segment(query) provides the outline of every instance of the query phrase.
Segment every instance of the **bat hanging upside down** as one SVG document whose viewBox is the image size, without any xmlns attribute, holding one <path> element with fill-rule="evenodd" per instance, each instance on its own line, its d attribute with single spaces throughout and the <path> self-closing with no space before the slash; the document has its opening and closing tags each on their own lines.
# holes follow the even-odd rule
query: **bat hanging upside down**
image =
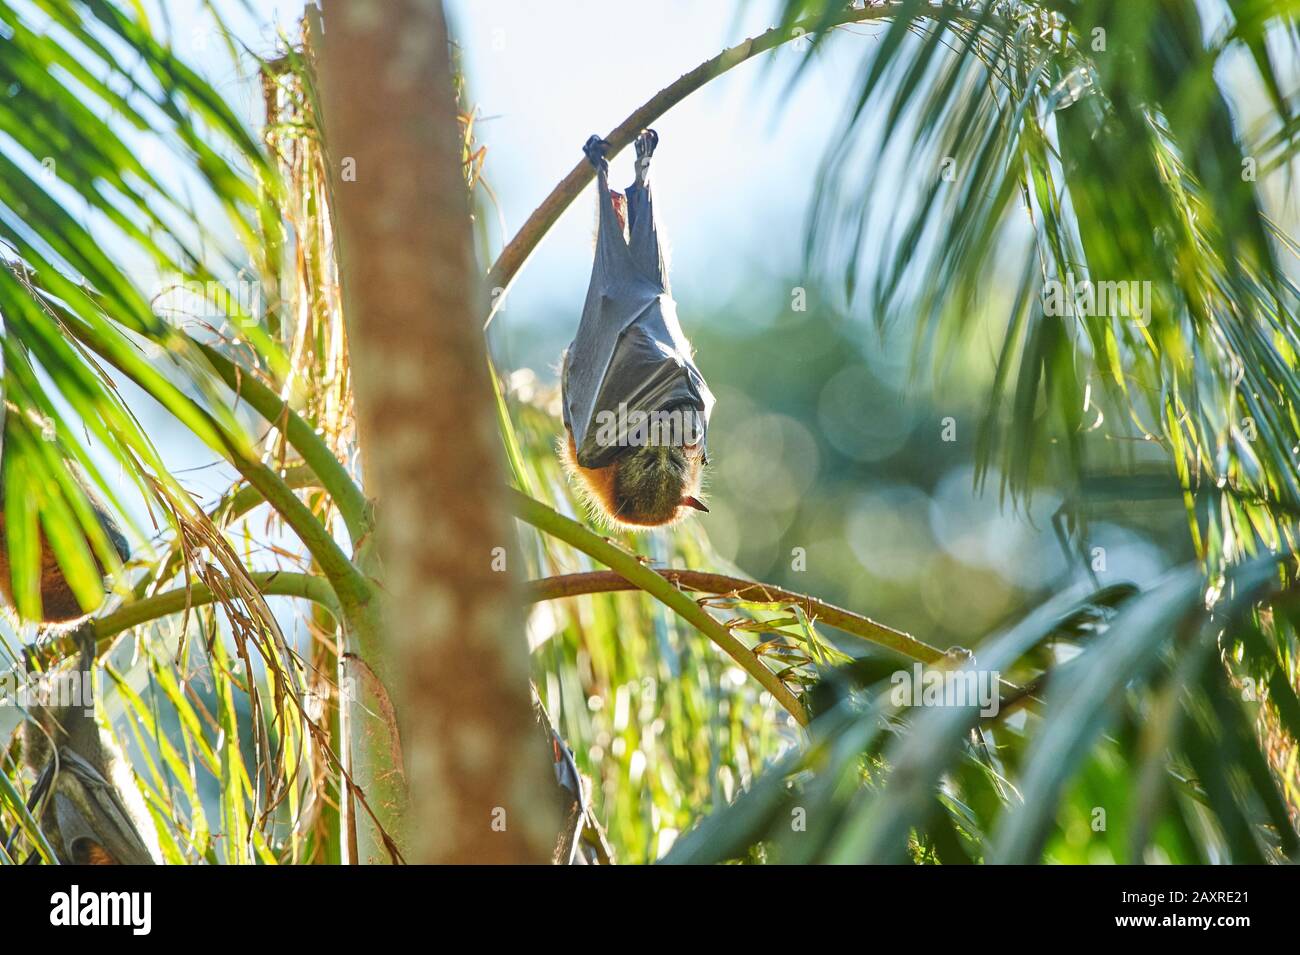
<svg viewBox="0 0 1300 955">
<path fill-rule="evenodd" d="M 83 624 L 73 631 L 80 650 L 77 666 L 71 671 L 53 674 L 54 685 L 48 688 L 52 704 L 32 706 L 24 737 L 27 763 L 37 775 L 28 806 L 39 811 L 39 825 L 61 865 L 148 865 L 156 862 L 152 846 L 157 840 L 144 804 L 124 775 L 128 772 L 116 744 L 101 730 L 94 717 L 93 670 L 96 650 L 95 631 L 92 624 Z M 140 833 L 147 832 L 154 838 L 147 842 Z M 38 854 L 33 850 L 28 861 L 35 862 Z M 64 701 L 67 705 L 52 705 L 54 701 Z"/>
<path fill-rule="evenodd" d="M 595 261 L 579 329 L 562 362 L 563 411 L 567 434 L 559 450 L 570 473 L 576 477 L 595 515 L 613 525 L 646 528 L 674 523 L 692 510 L 708 511 L 700 499 L 702 471 L 707 459 L 705 436 L 714 398 L 693 360 L 692 348 L 679 326 L 654 213 L 648 169 L 659 136 L 647 129 L 636 139 L 636 177 L 624 196 L 609 190 L 607 154 L 610 143 L 592 135 L 583 151 L 596 170 L 599 208 Z"/>
</svg>

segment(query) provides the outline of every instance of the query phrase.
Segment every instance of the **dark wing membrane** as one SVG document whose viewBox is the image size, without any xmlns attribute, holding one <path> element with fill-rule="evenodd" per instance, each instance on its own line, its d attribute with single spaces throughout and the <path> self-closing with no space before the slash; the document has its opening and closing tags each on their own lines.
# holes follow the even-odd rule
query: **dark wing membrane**
<svg viewBox="0 0 1300 955">
<path fill-rule="evenodd" d="M 575 434 L 579 463 L 586 467 L 599 467 L 609 463 L 620 450 L 639 442 L 633 432 L 645 424 L 638 420 L 637 412 L 651 413 L 673 408 L 694 409 L 701 424 L 706 424 L 714 399 L 690 357 L 690 347 L 678 325 L 673 301 L 665 295 L 657 299 L 619 337 L 595 403 L 592 424 L 581 443 Z"/>
<path fill-rule="evenodd" d="M 60 749 L 58 775 L 43 823 L 48 820 L 57 834 L 53 840 L 61 863 L 68 864 L 152 865 L 154 861 L 117 792 L 98 770 L 71 749 Z"/>
</svg>

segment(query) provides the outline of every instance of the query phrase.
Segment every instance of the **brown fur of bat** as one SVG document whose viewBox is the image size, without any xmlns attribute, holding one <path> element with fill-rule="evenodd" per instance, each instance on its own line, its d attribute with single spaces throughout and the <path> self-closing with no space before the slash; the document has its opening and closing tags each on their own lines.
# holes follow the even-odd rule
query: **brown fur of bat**
<svg viewBox="0 0 1300 955">
<path fill-rule="evenodd" d="M 82 618 L 85 614 L 42 533 L 40 555 L 40 590 L 43 622 L 68 622 Z M 16 606 L 13 592 L 11 568 L 7 546 L 0 546 L 0 591 L 9 607 Z M 0 512 L 0 545 L 6 541 L 6 523 L 2 512 Z"/>
<path fill-rule="evenodd" d="M 85 617 L 87 610 L 81 606 L 42 531 L 40 535 L 39 569 L 42 612 L 40 623 L 72 623 Z M 129 549 L 119 528 L 98 497 L 74 469 L 73 474 L 87 497 L 101 526 L 123 562 L 129 558 Z M 4 480 L 0 475 L 0 592 L 9 607 L 15 607 L 3 496 Z M 106 570 L 95 556 L 96 564 L 102 573 Z"/>
<path fill-rule="evenodd" d="M 566 429 L 566 435 L 560 442 L 559 453 L 568 473 L 575 479 L 585 501 L 594 517 L 609 525 L 633 529 L 671 525 L 681 520 L 693 510 L 708 510 L 701 501 L 702 490 L 703 452 L 699 446 L 659 445 L 630 448 L 604 468 L 585 468 L 578 463 L 575 443 L 571 432 Z"/>
<path fill-rule="evenodd" d="M 611 203 L 619 229 L 624 235 L 626 240 L 627 224 L 627 198 L 625 194 L 611 189 L 610 192 Z M 593 231 L 593 244 L 595 241 L 597 232 Z"/>
</svg>

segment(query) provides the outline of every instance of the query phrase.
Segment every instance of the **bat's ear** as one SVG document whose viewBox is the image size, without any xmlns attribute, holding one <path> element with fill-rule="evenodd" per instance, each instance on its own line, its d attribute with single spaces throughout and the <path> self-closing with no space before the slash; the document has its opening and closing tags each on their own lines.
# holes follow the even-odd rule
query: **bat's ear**
<svg viewBox="0 0 1300 955">
<path fill-rule="evenodd" d="M 687 506 L 703 512 L 708 513 L 709 509 L 699 500 L 693 496 L 684 496 L 680 502 L 680 506 Z"/>
</svg>

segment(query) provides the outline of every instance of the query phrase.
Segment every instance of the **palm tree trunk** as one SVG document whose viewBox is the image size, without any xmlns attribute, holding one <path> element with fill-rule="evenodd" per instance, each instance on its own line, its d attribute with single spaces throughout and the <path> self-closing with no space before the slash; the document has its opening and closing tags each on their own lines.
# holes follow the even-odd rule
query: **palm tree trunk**
<svg viewBox="0 0 1300 955">
<path fill-rule="evenodd" d="M 367 571 L 380 577 L 387 599 L 373 632 L 357 633 L 352 671 L 362 704 L 353 710 L 358 778 L 373 809 L 412 862 L 535 862 L 548 860 L 557 825 L 548 800 L 535 798 L 550 776 L 529 706 L 528 663 L 520 603 L 508 573 L 494 571 L 496 547 L 512 551 L 483 335 L 479 329 L 481 272 L 475 263 L 446 23 L 437 0 L 346 0 L 325 6 L 322 70 L 327 145 L 335 179 L 340 261 L 368 494 L 377 500 L 377 557 Z M 362 838 L 362 862 L 379 858 L 374 841 Z"/>
</svg>

